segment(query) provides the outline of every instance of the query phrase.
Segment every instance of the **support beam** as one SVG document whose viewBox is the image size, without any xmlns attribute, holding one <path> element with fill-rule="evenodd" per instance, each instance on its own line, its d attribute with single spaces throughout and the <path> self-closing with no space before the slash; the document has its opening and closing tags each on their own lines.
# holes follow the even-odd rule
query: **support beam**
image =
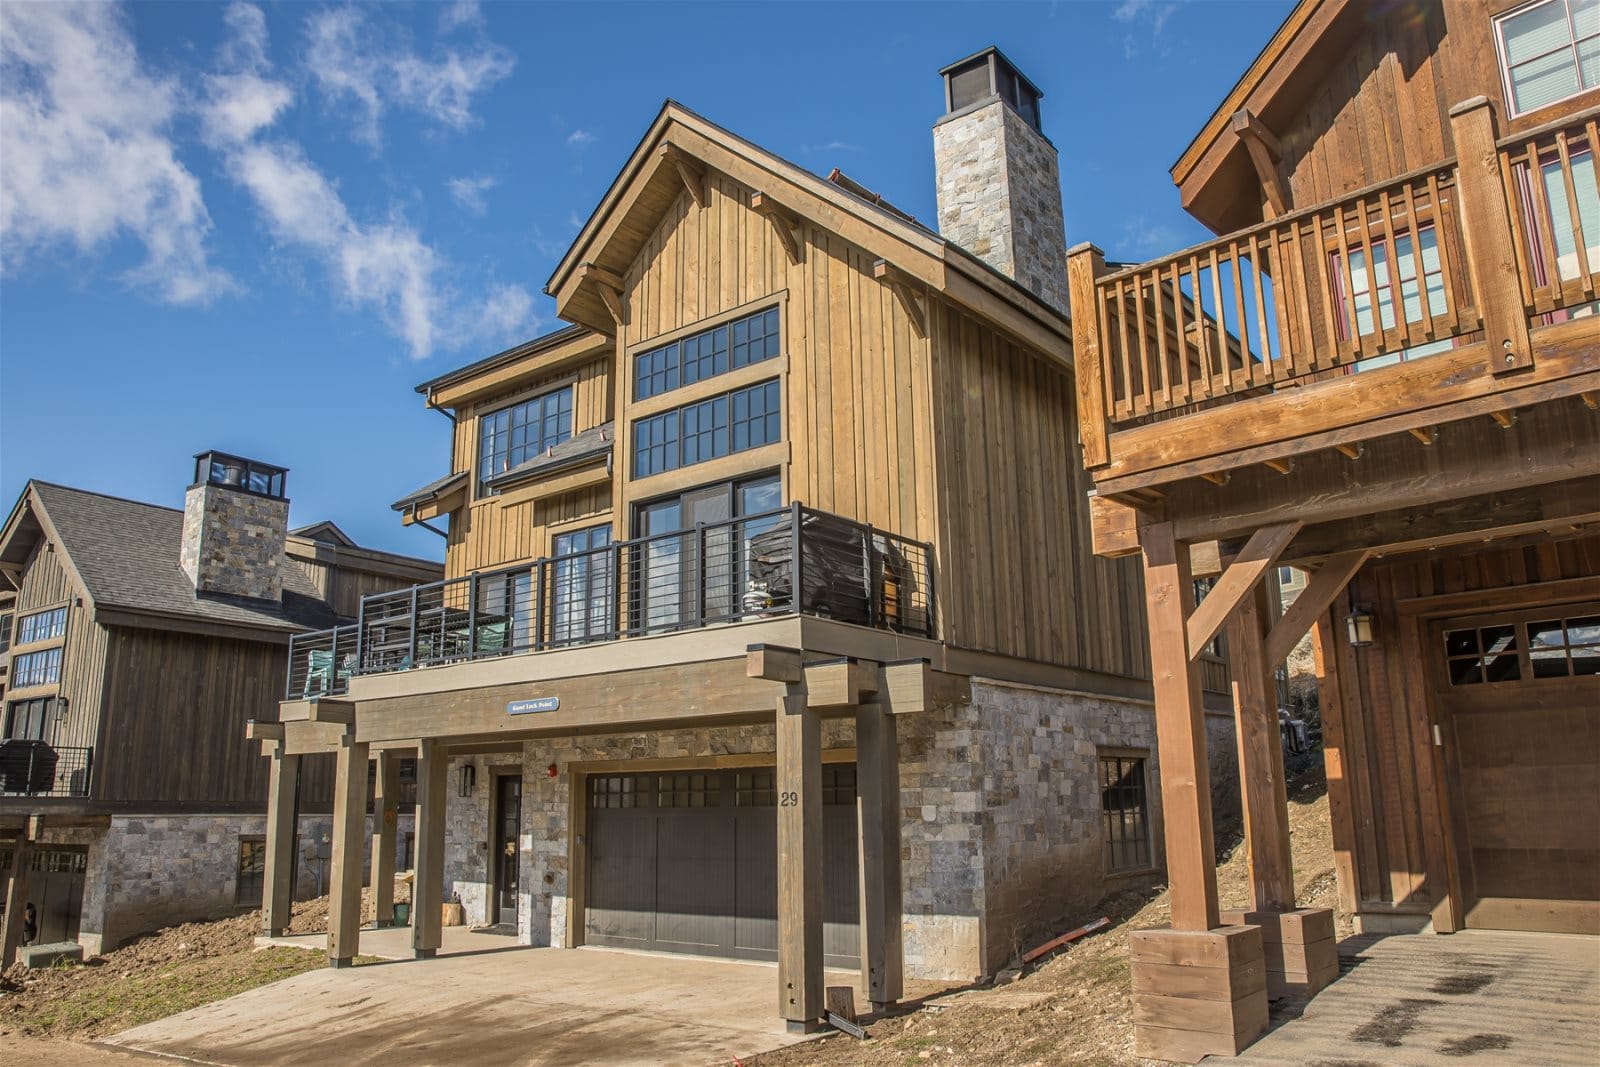
<svg viewBox="0 0 1600 1067">
<path fill-rule="evenodd" d="M 580 282 L 590 283 L 605 306 L 619 332 L 626 323 L 625 311 L 623 297 L 626 287 L 624 280 L 614 272 L 610 270 L 593 263 L 584 263 L 579 268 Z"/>
<path fill-rule="evenodd" d="M 280 722 L 268 722 L 249 720 L 246 723 L 246 741 L 282 741 L 285 736 L 285 726 Z"/>
<path fill-rule="evenodd" d="M 881 665 L 875 662 L 842 658 L 828 661 L 809 663 L 804 666 L 804 681 L 808 704 L 814 708 L 852 706 L 861 703 L 863 697 L 876 694 L 879 688 Z"/>
<path fill-rule="evenodd" d="M 263 929 L 268 937 L 281 936 L 289 928 L 294 888 L 297 821 L 296 803 L 301 756 L 286 753 L 284 744 L 275 743 L 270 756 L 269 789 L 266 828 L 263 898 Z"/>
<path fill-rule="evenodd" d="M 1354 442 L 1352 443 L 1339 443 L 1334 446 L 1335 450 L 1348 459 L 1353 461 L 1361 458 L 1365 450 L 1364 442 Z"/>
<path fill-rule="evenodd" d="M 780 1013 L 791 1032 L 814 1032 L 824 1012 L 821 751 L 820 715 L 808 705 L 802 686 L 790 686 L 778 702 L 776 712 L 776 777 L 779 794 L 777 838 L 778 850 L 778 920 Z"/>
<path fill-rule="evenodd" d="M 1279 166 L 1282 153 L 1281 146 L 1277 138 L 1259 117 L 1247 108 L 1242 108 L 1232 116 L 1232 129 L 1246 147 L 1262 187 L 1266 202 L 1264 215 L 1268 221 L 1292 210 L 1292 197 Z"/>
<path fill-rule="evenodd" d="M 925 659 L 884 665 L 877 691 L 877 701 L 893 715 L 915 714 L 929 710 L 940 704 L 962 704 L 971 702 L 971 677 L 933 670 Z"/>
<path fill-rule="evenodd" d="M 1265 658 L 1269 668 L 1274 670 L 1281 664 L 1318 619 L 1325 614 L 1335 598 L 1342 592 L 1371 554 L 1363 549 L 1331 556 L 1311 577 L 1306 586 L 1270 631 L 1266 641 Z"/>
<path fill-rule="evenodd" d="M 660 146 L 657 155 L 676 171 L 697 207 L 703 208 L 707 200 L 706 170 L 702 164 L 675 145 L 668 143 Z"/>
<path fill-rule="evenodd" d="M 1170 890 L 1172 929 L 1179 931 L 1210 931 L 1219 923 L 1209 776 L 1203 706 L 1197 669 L 1187 653 L 1186 626 L 1193 607 L 1193 586 L 1187 547 L 1176 542 L 1170 521 L 1145 526 L 1140 531 L 1153 676 L 1166 861 Z"/>
<path fill-rule="evenodd" d="M 1231 613 L 1260 582 L 1301 528 L 1301 523 L 1293 521 L 1260 528 L 1253 533 L 1237 557 L 1224 571 L 1204 600 L 1194 611 L 1187 624 L 1188 658 L 1192 659 L 1198 656 L 1221 628 Z M 1186 548 L 1183 553 L 1187 565 L 1189 555 Z"/>
<path fill-rule="evenodd" d="M 1490 413 L 1491 418 L 1503 429 L 1509 429 L 1515 424 L 1517 417 L 1517 413 L 1515 409 L 1500 411 L 1494 411 Z"/>
<path fill-rule="evenodd" d="M 448 758 L 442 744 L 425 739 L 419 745 L 417 772 L 418 798 L 414 836 L 415 866 L 412 913 L 413 947 L 415 959 L 429 959 L 435 957 L 441 942 L 441 936 L 444 875 L 445 813 L 448 772 Z"/>
<path fill-rule="evenodd" d="M 1231 472 L 1227 471 L 1221 471 L 1219 472 L 1202 472 L 1201 477 L 1212 484 L 1220 486 L 1227 485 L 1231 478 Z"/>
<path fill-rule="evenodd" d="M 1438 430 L 1435 426 L 1410 427 L 1408 431 L 1417 441 L 1425 446 L 1431 446 L 1437 442 L 1438 436 Z"/>
<path fill-rule="evenodd" d="M 880 258 L 873 263 L 873 276 L 893 290 L 918 338 L 927 338 L 926 314 L 921 283 L 911 275 Z"/>
<path fill-rule="evenodd" d="M 758 644 L 747 646 L 747 677 L 791 684 L 802 682 L 803 668 L 801 654 L 798 650 L 775 645 Z"/>
<path fill-rule="evenodd" d="M 348 734 L 338 754 L 333 806 L 328 946 L 327 954 L 330 968 L 350 967 L 358 952 L 361 921 L 361 891 L 363 879 L 363 847 L 365 843 L 365 805 L 369 758 L 368 745 Z"/>
<path fill-rule="evenodd" d="M 896 718 L 879 704 L 860 705 L 856 712 L 857 784 L 862 969 L 872 1010 L 882 1014 L 903 998 L 903 908 L 902 893 L 899 774 Z"/>
<path fill-rule="evenodd" d="M 761 192 L 753 192 L 750 197 L 750 208 L 768 220 L 785 251 L 792 265 L 798 265 L 801 260 L 803 244 L 801 239 L 802 225 L 797 215 L 780 205 L 768 194 Z"/>
<path fill-rule="evenodd" d="M 393 926 L 394 890 L 398 828 L 398 806 L 400 753 L 384 749 L 375 753 L 376 769 L 373 809 L 373 837 L 371 855 L 371 884 L 375 907 L 375 925 L 380 928 Z"/>
<path fill-rule="evenodd" d="M 1068 275 L 1070 304 L 1079 311 L 1072 318 L 1073 356 L 1079 431 L 1085 467 L 1092 469 L 1109 463 L 1109 422 L 1107 418 L 1105 384 L 1102 365 L 1101 338 L 1096 281 L 1106 270 L 1104 253 L 1094 245 L 1085 242 L 1068 250 Z"/>
<path fill-rule="evenodd" d="M 1489 372 L 1496 375 L 1527 368 L 1534 363 L 1527 316 L 1518 286 L 1504 283 L 1518 275 L 1519 267 L 1508 212 L 1508 202 L 1497 145 L 1498 132 L 1492 103 L 1481 95 L 1450 108 L 1451 132 L 1457 155 L 1457 187 L 1461 226 L 1468 238 L 1466 262 L 1472 281 L 1472 291 L 1477 295 L 1490 357 Z"/>
<path fill-rule="evenodd" d="M 5 913 L 3 929 L 0 933 L 0 971 L 7 969 L 15 962 L 21 946 L 26 907 L 29 902 L 29 880 L 34 844 L 42 828 L 43 816 L 29 816 L 23 826 L 14 844 L 5 900 Z"/>
<path fill-rule="evenodd" d="M 1295 901 L 1289 834 L 1286 787 L 1279 727 L 1273 665 L 1265 655 L 1266 624 L 1269 618 L 1265 583 L 1254 588 L 1230 619 L 1227 632 L 1234 702 L 1243 812 L 1248 853 L 1248 867 L 1253 911 L 1292 911 Z"/>
<path fill-rule="evenodd" d="M 1285 475 L 1292 473 L 1294 469 L 1294 461 L 1293 457 L 1283 457 L 1285 458 L 1269 459 L 1264 461 L 1264 465 L 1270 469 L 1280 474 Z"/>
</svg>

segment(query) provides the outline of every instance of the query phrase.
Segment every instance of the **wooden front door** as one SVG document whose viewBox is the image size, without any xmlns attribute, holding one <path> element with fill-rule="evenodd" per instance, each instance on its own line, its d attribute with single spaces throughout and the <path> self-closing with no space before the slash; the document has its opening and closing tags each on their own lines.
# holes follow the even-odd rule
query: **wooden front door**
<svg viewBox="0 0 1600 1067">
<path fill-rule="evenodd" d="M 520 858 L 519 849 L 520 835 L 521 775 L 499 775 L 495 782 L 494 840 L 493 845 L 495 922 L 513 924 L 517 922 Z"/>
<path fill-rule="evenodd" d="M 1456 863 L 1467 927 L 1600 933 L 1600 753 L 1600 605 L 1591 603 L 1443 620 L 1433 625 L 1435 684 L 1454 825 Z"/>
</svg>

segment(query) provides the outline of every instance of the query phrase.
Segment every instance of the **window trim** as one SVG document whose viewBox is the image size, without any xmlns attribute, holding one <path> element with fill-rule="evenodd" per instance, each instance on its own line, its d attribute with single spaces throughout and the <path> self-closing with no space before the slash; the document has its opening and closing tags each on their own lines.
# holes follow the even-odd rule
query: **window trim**
<svg viewBox="0 0 1600 1067">
<path fill-rule="evenodd" d="M 44 650 L 65 643 L 67 632 L 71 624 L 71 611 L 72 603 L 70 599 L 24 611 L 18 610 L 13 615 L 11 642 L 9 649 L 12 653 Z M 19 640 L 23 621 L 58 611 L 62 612 L 61 630 L 58 634 L 25 642 Z"/>
<path fill-rule="evenodd" d="M 60 687 L 62 674 L 65 668 L 64 644 L 58 640 L 52 643 L 30 648 L 20 653 L 12 653 L 7 672 L 5 693 L 8 697 L 18 693 L 26 693 L 32 695 L 41 695 L 48 690 L 55 690 Z M 51 651 L 60 653 L 55 666 L 55 677 L 53 681 L 26 683 L 19 682 L 19 661 L 29 656 L 40 655 L 48 655 Z"/>
<path fill-rule="evenodd" d="M 1106 880 L 1140 876 L 1159 871 L 1157 845 L 1160 829 L 1151 799 L 1154 794 L 1151 771 L 1152 762 L 1150 749 L 1109 746 L 1096 746 L 1096 786 L 1100 800 L 1100 814 L 1102 839 L 1102 857 L 1108 861 L 1102 873 Z M 1112 851 L 1112 840 L 1107 836 L 1108 824 L 1104 802 L 1104 763 L 1113 760 L 1137 761 L 1141 766 L 1141 798 L 1140 812 L 1143 823 L 1144 864 L 1125 867 L 1111 867 L 1106 852 Z"/>
<path fill-rule="evenodd" d="M 1600 85 L 1583 85 L 1582 65 L 1576 52 L 1579 41 L 1573 19 L 1571 0 L 1531 0 L 1492 15 L 1492 31 L 1504 105 L 1507 120 L 1516 120 L 1567 103 L 1584 94 L 1599 89 Z M 1556 54 L 1564 47 L 1570 53 L 1574 63 L 1574 71 L 1580 87 L 1574 92 L 1527 109 L 1519 109 L 1516 104 L 1516 95 L 1511 76 L 1511 66 L 1505 39 L 1505 26 L 1510 20 L 1552 3 L 1561 4 L 1565 11 L 1568 36 L 1566 44 L 1524 61 L 1524 63 Z M 1600 38 L 1584 37 L 1585 41 Z"/>
<path fill-rule="evenodd" d="M 784 374 L 770 374 L 748 384 L 718 391 L 693 399 L 686 399 L 661 411 L 631 420 L 625 445 L 628 465 L 628 482 L 636 484 L 698 468 L 710 468 L 712 464 L 734 460 L 738 457 L 755 455 L 768 448 L 785 446 L 787 438 Z M 681 421 L 681 412 L 723 398 L 728 402 L 727 427 L 728 451 L 722 455 L 715 455 L 688 463 L 681 462 L 684 437 Z M 778 423 L 776 439 L 738 449 L 732 448 L 735 423 L 733 412 L 733 399 L 736 394 L 767 386 L 774 385 L 778 391 L 774 410 L 765 414 L 777 416 Z M 676 465 L 640 474 L 638 461 L 638 435 L 640 427 L 648 420 L 658 418 L 672 412 L 679 412 L 680 416 L 676 439 L 679 461 Z M 694 484 L 700 480 L 709 483 L 721 480 L 712 474 L 686 484 Z M 663 490 L 654 495 L 663 495 L 669 491 Z"/>
</svg>

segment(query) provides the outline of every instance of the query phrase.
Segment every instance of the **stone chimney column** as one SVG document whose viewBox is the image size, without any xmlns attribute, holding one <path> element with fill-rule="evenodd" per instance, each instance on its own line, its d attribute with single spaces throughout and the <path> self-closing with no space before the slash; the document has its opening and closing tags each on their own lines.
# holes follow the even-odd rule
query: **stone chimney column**
<svg viewBox="0 0 1600 1067">
<path fill-rule="evenodd" d="M 198 593 L 234 596 L 266 601 L 281 601 L 289 502 L 283 495 L 286 470 L 209 451 L 196 456 L 196 480 L 186 493 L 180 565 Z"/>
</svg>

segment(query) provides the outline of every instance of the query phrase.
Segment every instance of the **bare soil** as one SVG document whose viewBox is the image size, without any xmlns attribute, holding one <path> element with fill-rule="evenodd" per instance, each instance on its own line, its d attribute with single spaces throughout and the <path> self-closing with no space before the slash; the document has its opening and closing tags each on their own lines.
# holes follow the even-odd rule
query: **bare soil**
<svg viewBox="0 0 1600 1067">
<path fill-rule="evenodd" d="M 102 956 L 91 957 L 82 964 L 29 970 L 17 964 L 0 976 L 0 1038 L 8 1045 L 17 1038 L 47 1038 L 80 1041 L 107 1035 L 325 965 L 325 953 L 298 948 L 278 947 L 256 949 L 254 940 L 261 932 L 261 913 L 252 911 L 220 920 L 182 924 L 146 935 Z M 326 932 L 329 908 L 327 896 L 294 904 L 289 933 Z M 375 912 L 370 890 L 363 890 L 363 916 L 369 920 Z M 397 878 L 396 900 L 410 900 L 409 882 Z"/>
<path fill-rule="evenodd" d="M 1163 889 L 1147 894 L 1125 893 L 1106 899 L 1080 917 L 1084 924 L 1103 915 L 1114 920 L 1112 928 L 1075 944 L 1009 985 L 975 988 L 933 998 L 894 1017 L 868 1022 L 869 1040 L 862 1042 L 837 1034 L 755 1057 L 748 1067 L 915 1067 L 920 1064 L 1026 1067 L 1061 1064 L 1102 1065 L 1107 1067 L 1153 1063 L 1134 1056 L 1128 935 L 1133 930 L 1164 925 L 1170 921 L 1168 894 Z M 1301 906 L 1335 907 L 1332 844 L 1325 785 L 1318 753 L 1315 764 L 1291 782 L 1290 821 L 1298 901 Z M 1219 900 L 1224 908 L 1248 905 L 1247 849 L 1235 841 L 1218 868 Z M 1340 918 L 1336 934 L 1342 938 L 1351 932 L 1347 919 Z M 1238 830 L 1218 827 L 1219 840 Z"/>
</svg>

